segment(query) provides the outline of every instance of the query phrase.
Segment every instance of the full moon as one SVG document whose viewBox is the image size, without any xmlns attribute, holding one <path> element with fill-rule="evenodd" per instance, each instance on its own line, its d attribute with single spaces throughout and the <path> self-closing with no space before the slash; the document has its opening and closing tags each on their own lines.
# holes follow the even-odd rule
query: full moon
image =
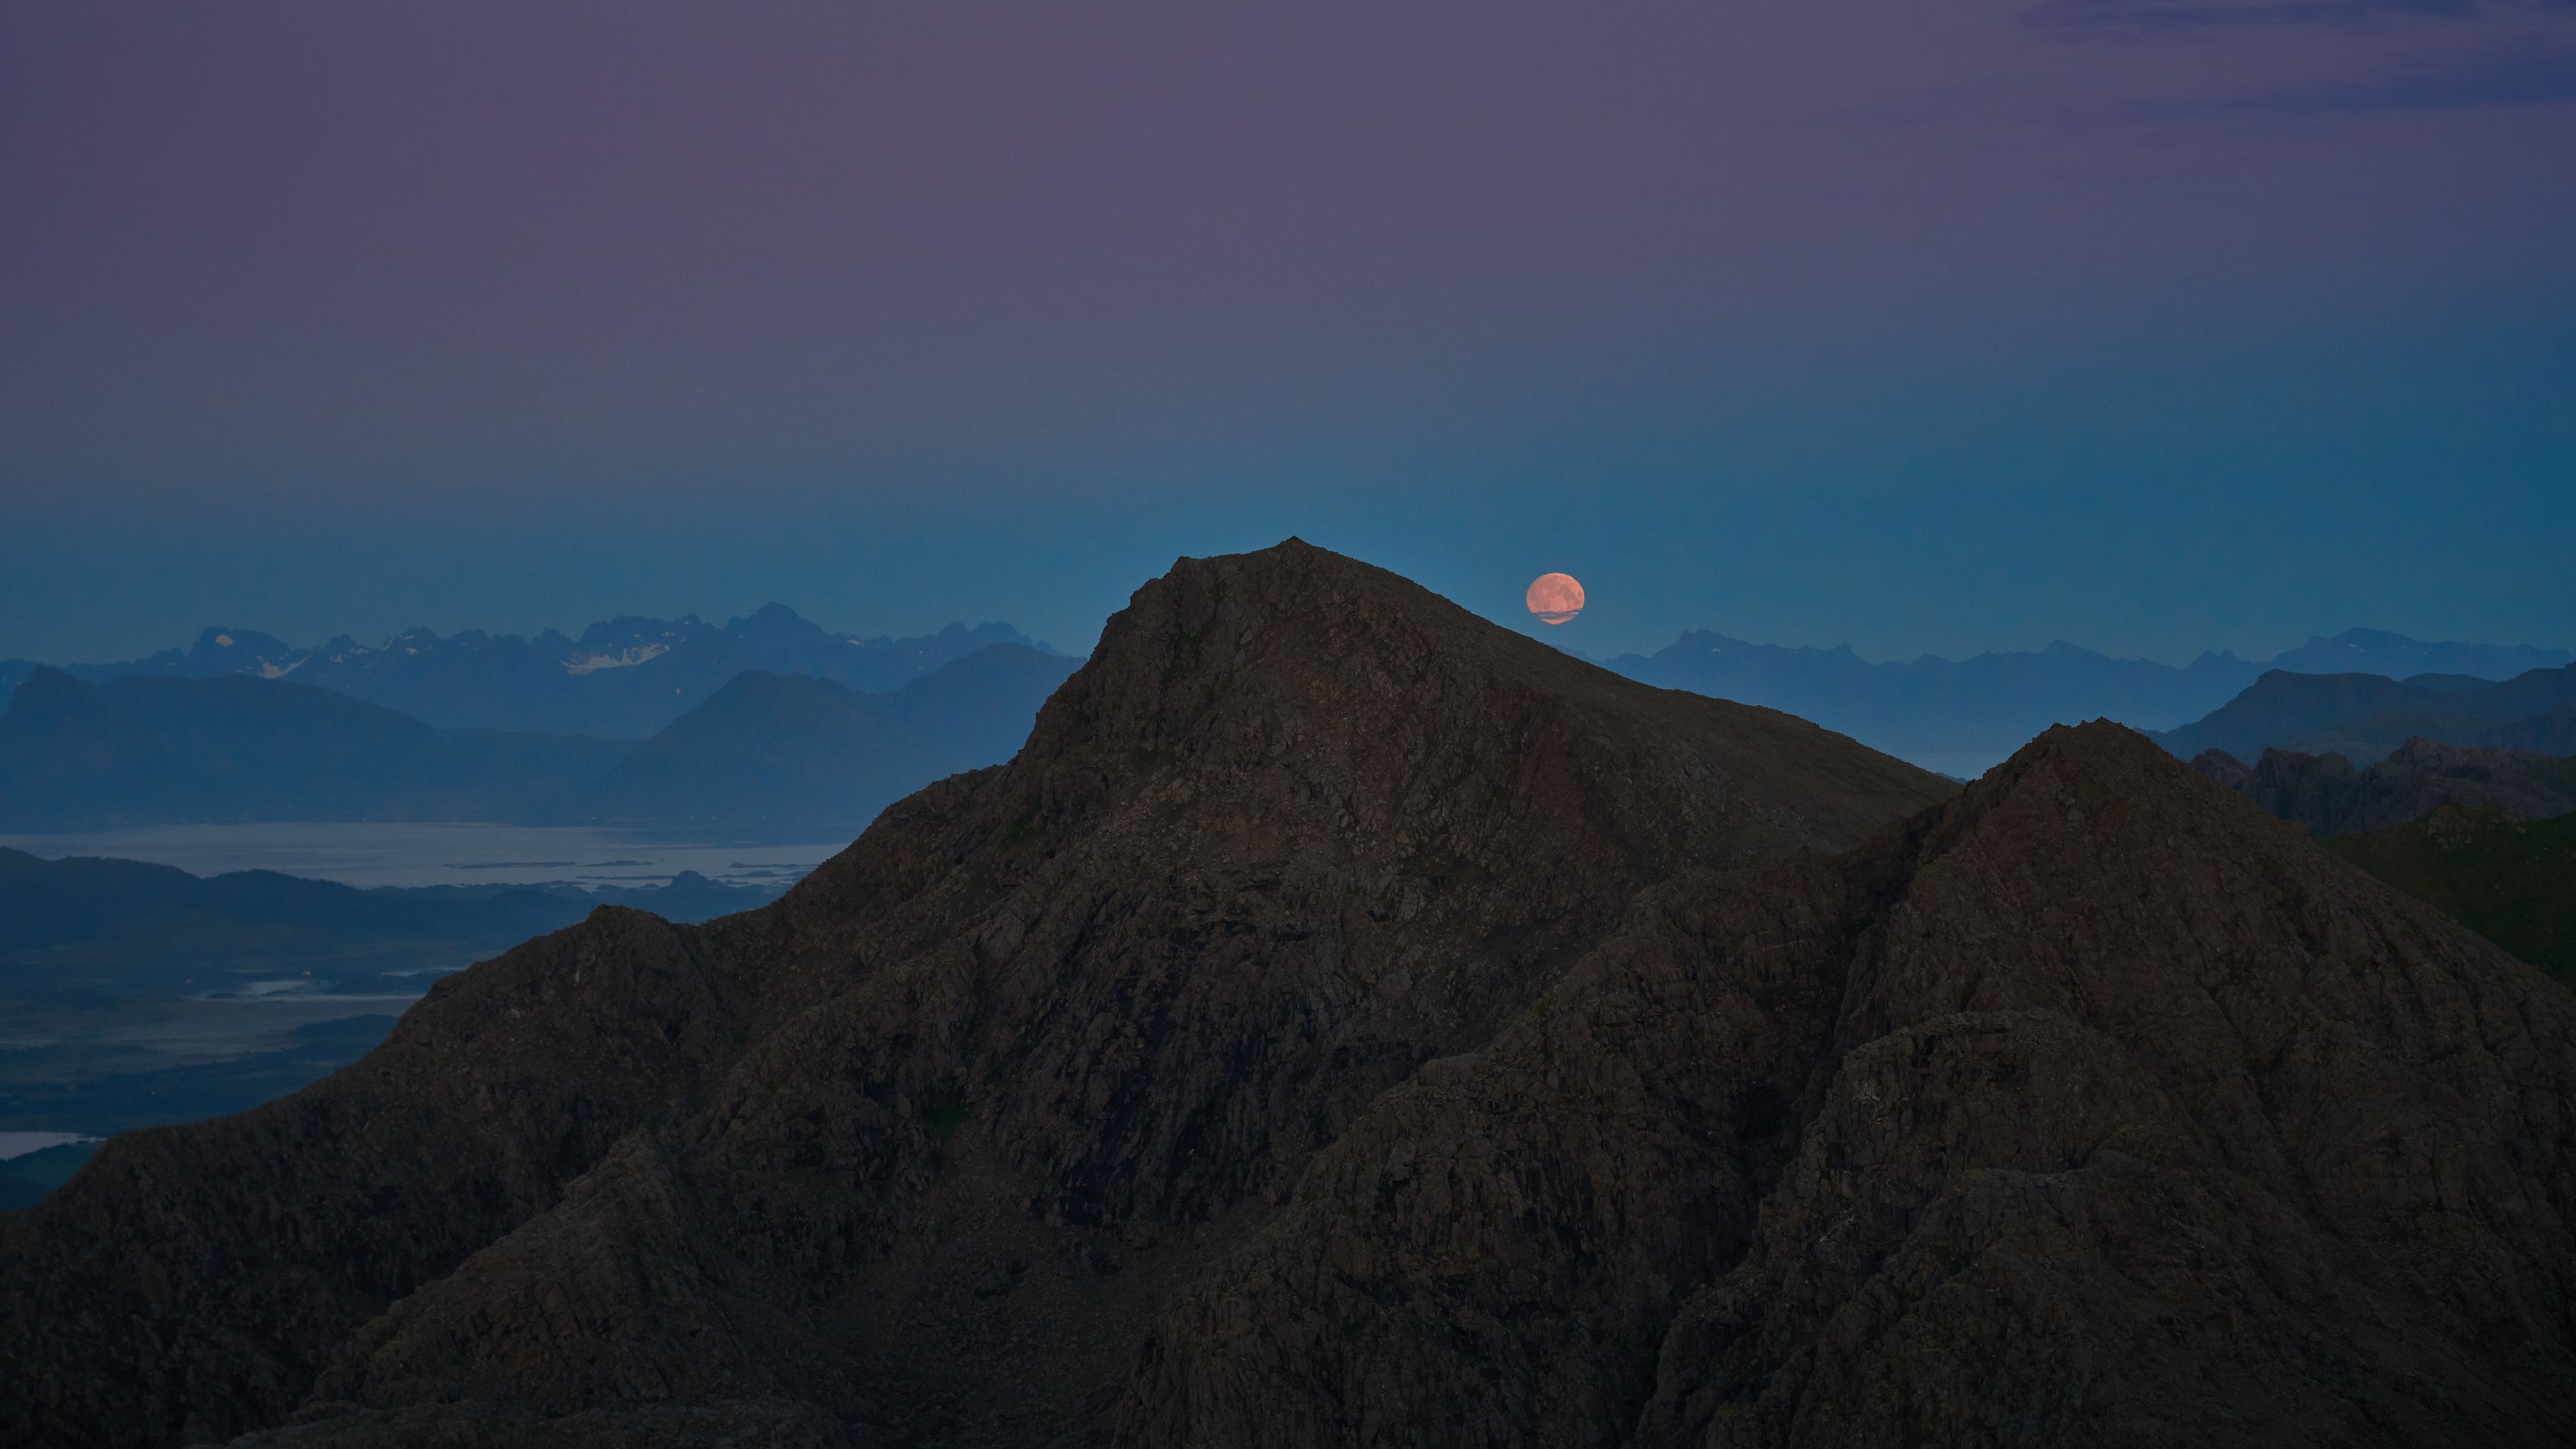
<svg viewBox="0 0 2576 1449">
<path fill-rule="evenodd" d="M 1525 602 L 1530 613 L 1542 622 L 1551 625 L 1560 625 L 1575 619 L 1584 609 L 1585 595 L 1582 585 L 1571 576 L 1560 572 L 1551 572 L 1538 577 L 1527 588 Z"/>
</svg>

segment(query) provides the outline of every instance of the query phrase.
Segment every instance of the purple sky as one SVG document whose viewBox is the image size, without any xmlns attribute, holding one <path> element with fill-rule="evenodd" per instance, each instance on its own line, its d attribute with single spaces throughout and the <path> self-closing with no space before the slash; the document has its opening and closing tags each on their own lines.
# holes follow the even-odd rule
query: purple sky
<svg viewBox="0 0 2576 1449">
<path fill-rule="evenodd" d="M 1073 647 L 1170 556 L 1258 545 L 1292 531 L 1399 568 L 1502 618 L 1532 573 L 1565 567 L 1592 589 L 1579 648 L 1651 647 L 1685 626 L 1890 655 L 2078 641 L 2167 656 L 2211 645 L 2267 650 L 2352 623 L 2517 642 L 2576 643 L 2565 559 L 2576 481 L 2576 5 L 2527 3 L 1551 4 L 273 4 L 127 6 L 86 0 L 0 16 L 0 504 L 0 656 L 90 658 L 156 647 L 218 620 L 288 635 L 565 624 L 616 611 L 742 611 L 771 596 L 863 632 L 1003 616 Z"/>
</svg>

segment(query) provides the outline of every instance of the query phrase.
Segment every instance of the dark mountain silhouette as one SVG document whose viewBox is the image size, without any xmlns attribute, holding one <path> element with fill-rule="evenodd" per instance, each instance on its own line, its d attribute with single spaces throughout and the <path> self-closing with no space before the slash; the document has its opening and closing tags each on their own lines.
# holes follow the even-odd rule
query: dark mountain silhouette
<svg viewBox="0 0 2576 1449">
<path fill-rule="evenodd" d="M 2356 629 L 2285 652 L 2265 666 L 2225 653 L 2205 653 L 2182 669 L 2138 659 L 2116 659 L 2060 641 L 2037 653 L 1986 653 L 1960 662 L 1925 655 L 1911 661 L 1865 662 L 1846 646 L 1828 650 L 1758 645 L 1704 631 L 1690 632 L 1654 656 L 1622 655 L 1607 666 L 1652 683 L 1787 710 L 1909 758 L 1973 773 L 2052 724 L 2106 716 L 2146 729 L 2182 724 L 2218 708 L 2271 669 L 2311 672 L 2374 672 L 2410 675 L 2443 670 L 2455 686 L 2476 688 L 2530 669 L 2563 665 L 2576 658 L 2567 651 L 2413 640 L 2381 631 Z"/>
<path fill-rule="evenodd" d="M 2276 670 L 2268 673 L 2231 701 L 2194 723 L 2152 736 L 2180 757 L 2190 758 L 2212 749 L 2250 760 L 2269 747 L 2314 754 L 2339 753 L 2360 764 L 2372 763 L 2415 736 L 2460 745 L 2548 744 L 2551 725 L 2538 718 L 2576 702 L 2576 665 L 2534 670 L 2504 681 L 2464 688 L 2454 679 L 2400 681 L 2368 674 L 2309 675 Z"/>
<path fill-rule="evenodd" d="M 241 675 L 201 679 L 129 677 L 98 687 L 57 671 L 40 669 L 18 688 L 0 719 L 0 830 L 38 831 L 166 821 L 425 819 L 528 821 L 548 818 L 631 748 L 623 743 L 576 737 L 436 729 L 387 709 L 323 689 Z"/>
<path fill-rule="evenodd" d="M 372 647 L 343 636 L 312 649 L 298 649 L 256 631 L 209 627 L 191 647 L 128 662 L 70 666 L 66 672 L 98 684 L 135 674 L 157 677 L 207 678 L 244 673 L 326 688 L 402 712 L 435 727 L 587 735 L 630 740 L 645 738 L 712 696 L 726 681 L 747 670 L 806 675 L 865 693 L 887 693 L 954 660 L 1001 642 L 1053 653 L 1005 624 L 951 625 L 936 634 L 903 640 L 834 635 L 776 603 L 718 628 L 690 616 L 674 621 L 628 616 L 592 624 L 576 639 L 550 629 L 532 639 L 470 630 L 447 637 L 419 628 Z"/>
<path fill-rule="evenodd" d="M 614 909 L 443 982 L 364 1062 L 244 1117 L 118 1138 L 35 1211 L 0 1220 L 0 1357 L 15 1366 L 0 1436 L 24 1444 L 172 1444 L 258 1430 L 257 1444 L 1567 1444 L 2565 1441 L 2576 1347 L 2576 997 L 2109 724 L 2052 731 L 1965 792 L 1798 719 L 1624 680 L 1477 620 L 1395 577 L 1293 542 L 1255 555 L 1185 562 L 1135 595 L 1008 765 L 947 780 L 903 802 L 773 908 L 689 928 Z"/>
<path fill-rule="evenodd" d="M 2406 825 L 2447 804 L 2492 810 L 2520 820 L 2542 820 L 2576 810 L 2576 760 L 2511 750 L 2463 748 L 2419 738 L 2410 740 L 2382 760 L 2358 770 L 2344 757 L 2266 749 L 2252 767 L 2221 751 L 2206 751 L 2192 761 L 2192 769 L 2277 816 L 2300 824 L 2312 837 Z"/>
</svg>

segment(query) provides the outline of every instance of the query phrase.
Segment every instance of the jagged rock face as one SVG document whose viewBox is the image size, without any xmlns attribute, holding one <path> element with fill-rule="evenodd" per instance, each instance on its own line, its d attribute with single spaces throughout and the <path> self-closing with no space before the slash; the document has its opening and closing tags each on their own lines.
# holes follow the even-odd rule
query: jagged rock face
<svg viewBox="0 0 2576 1449">
<path fill-rule="evenodd" d="M 120 1141 L 29 1218 L 0 1222 L 0 1269 L 35 1286 L 0 1314 L 0 1349 L 33 1391 L 0 1412 L 10 1442 L 167 1444 L 277 1425 L 286 1443 L 509 1442 L 548 1422 L 607 1443 L 884 1432 L 950 1442 L 1033 1442 L 1107 1418 L 1146 1328 L 1180 1288 L 1273 1217 L 1308 1160 L 1426 1061 L 1482 1045 L 1612 930 L 1637 892 L 1685 871 L 1760 866 L 1806 848 L 1839 849 L 1951 792 L 1943 781 L 1787 716 L 1636 685 L 1478 621 L 1395 577 L 1293 542 L 1262 554 L 1185 563 L 1138 593 L 1008 766 L 951 779 L 904 802 L 774 909 L 687 929 L 616 911 L 467 973 L 417 1008 L 383 1053 L 250 1117 Z"/>
<path fill-rule="evenodd" d="M 1180 1299 L 1155 1333 L 1121 1414 L 1135 1444 L 1892 1445 L 1914 1443 L 2566 1443 L 2576 1421 L 2576 1001 L 2484 942 L 2363 879 L 2113 725 L 2052 731 L 1959 799 L 1843 858 L 1732 877 L 1684 876 L 1645 893 L 1627 924 L 1479 1053 L 1434 1065 L 1383 1098 L 1311 1166 L 1287 1213 Z"/>
<path fill-rule="evenodd" d="M 2358 771 L 2341 754 L 2314 755 L 2268 748 L 2252 768 L 2220 750 L 2205 751 L 2191 762 L 2193 770 L 2319 837 L 2406 824 L 2446 804 L 2496 810 L 2521 820 L 2549 819 L 2576 809 L 2576 762 L 2518 750 L 2461 747 L 2415 737 L 2377 763 Z"/>
</svg>

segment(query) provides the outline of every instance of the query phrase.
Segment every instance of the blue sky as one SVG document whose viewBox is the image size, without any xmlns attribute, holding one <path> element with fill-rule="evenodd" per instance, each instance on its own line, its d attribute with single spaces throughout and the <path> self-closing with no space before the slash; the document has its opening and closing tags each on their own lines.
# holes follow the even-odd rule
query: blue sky
<svg viewBox="0 0 2576 1449">
<path fill-rule="evenodd" d="M 1684 627 L 1893 656 L 2075 642 L 2176 660 L 2207 646 L 2261 654 L 2353 624 L 2512 643 L 2576 643 L 2576 8 L 2562 3 L 2088 0 L 1949 5 L 1340 6 L 1220 14 L 1205 6 L 460 5 L 411 14 L 267 0 L 222 8 L 52 7 L 0 20 L 0 655 L 82 660 L 136 654 L 219 622 L 287 635 L 570 626 L 612 613 L 742 613 L 770 598 L 861 633 L 1003 617 L 1071 648 L 1170 558 L 1303 537 L 1383 563 L 1507 622 L 1530 575 L 1559 568 L 1585 579 L 1592 608 L 1553 637 L 1597 653 L 1656 647 Z"/>
</svg>

